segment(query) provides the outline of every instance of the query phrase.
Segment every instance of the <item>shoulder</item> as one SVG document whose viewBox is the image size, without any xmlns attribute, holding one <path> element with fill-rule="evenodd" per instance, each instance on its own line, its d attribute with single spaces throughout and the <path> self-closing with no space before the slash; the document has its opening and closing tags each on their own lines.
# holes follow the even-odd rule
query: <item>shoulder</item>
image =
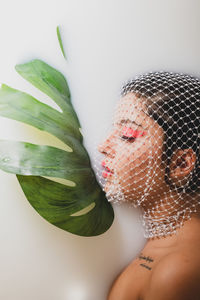
<svg viewBox="0 0 200 300">
<path fill-rule="evenodd" d="M 167 255 L 167 256 L 160 261 L 154 270 L 150 283 L 148 295 L 145 299 L 150 300 L 156 299 L 159 300 L 196 300 L 200 299 L 200 288 L 199 284 L 200 280 L 200 259 L 196 252 L 188 249 L 184 249 L 183 251 Z"/>
</svg>

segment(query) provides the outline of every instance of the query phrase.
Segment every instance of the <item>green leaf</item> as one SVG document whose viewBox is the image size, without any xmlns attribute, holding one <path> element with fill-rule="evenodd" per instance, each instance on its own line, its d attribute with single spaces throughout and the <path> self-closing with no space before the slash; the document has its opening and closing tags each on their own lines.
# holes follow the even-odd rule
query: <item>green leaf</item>
<svg viewBox="0 0 200 300">
<path fill-rule="evenodd" d="M 72 114 L 76 122 L 78 127 L 81 127 L 75 111 L 73 110 L 70 98 L 70 91 L 66 80 L 64 76 L 57 70 L 53 68 L 41 60 L 36 59 L 27 63 L 18 65 L 15 66 L 16 71 L 25 79 L 35 86 L 37 88 L 46 94 L 56 102 L 58 106 L 62 109 L 63 113 L 69 114 L 69 109 L 71 114 Z"/>
<path fill-rule="evenodd" d="M 28 200 L 38 213 L 48 221 L 62 229 L 66 230 L 72 233 L 84 236 L 90 236 L 102 234 L 110 227 L 113 221 L 113 210 L 105 198 L 105 195 L 97 184 L 95 176 L 92 170 L 85 165 L 84 161 L 80 162 L 74 153 L 66 151 L 49 146 L 41 146 L 28 143 L 8 141 L 0 140 L 0 168 L 5 171 L 16 174 L 22 188 Z M 66 186 L 38 176 L 26 176 L 29 175 L 38 175 L 65 178 L 74 182 L 76 187 Z M 93 203 L 95 204 L 89 212 L 80 216 L 71 216 L 75 213 Z"/>
<path fill-rule="evenodd" d="M 66 60 L 66 55 L 65 54 L 63 45 L 60 32 L 59 27 L 58 25 L 56 28 L 56 30 L 58 39 L 61 50 L 64 57 Z"/>
<path fill-rule="evenodd" d="M 38 213 L 49 222 L 60 228 L 81 236 L 97 236 L 107 231 L 113 223 L 114 215 L 112 207 L 108 201 L 105 201 L 105 193 L 97 186 L 95 181 L 91 187 L 88 183 L 85 187 L 78 186 L 75 188 L 65 186 L 42 177 L 26 176 L 16 175 L 24 192 L 28 200 Z M 87 206 L 89 202 L 91 203 L 93 208 L 87 213 L 77 216 L 71 216 L 76 212 Z M 93 191 L 88 193 L 88 188 Z"/>
<path fill-rule="evenodd" d="M 98 235 L 105 232 L 112 224 L 114 217 L 114 213 L 111 205 L 107 200 L 104 193 L 98 183 L 91 165 L 89 156 L 83 144 L 83 138 L 80 132 L 80 123 L 71 103 L 68 85 L 63 75 L 42 61 L 38 60 L 34 60 L 28 63 L 16 66 L 17 71 L 26 79 L 49 96 L 59 105 L 63 112 L 62 113 L 43 103 L 28 94 L 14 89 L 3 84 L 0 90 L 0 116 L 20 121 L 50 133 L 58 138 L 66 144 L 71 147 L 72 152 L 68 152 L 51 146 L 30 144 L 31 143 L 0 140 L 0 168 L 5 171 L 16 174 L 19 182 L 28 200 L 41 216 L 51 223 L 74 234 L 85 236 L 91 236 Z M 66 179 L 74 183 L 74 186 L 64 185 L 42 177 L 43 176 Z"/>
<path fill-rule="evenodd" d="M 85 150 L 83 146 L 80 142 L 82 141 L 82 136 L 71 114 L 68 119 L 61 113 L 47 105 L 37 100 L 31 96 L 23 92 L 14 89 L 7 86 L 8 85 L 3 84 L 0 90 L 0 115 L 11 119 L 26 123 L 39 129 L 50 133 L 58 138 L 73 149 L 77 154 L 88 160 L 88 157 Z"/>
<path fill-rule="evenodd" d="M 72 180 L 77 173 L 77 177 L 84 176 L 88 176 L 92 177 L 92 171 L 87 161 L 82 159 L 77 155 L 73 152 L 68 152 L 51 146 L 30 144 L 32 143 L 10 141 L 6 140 L 0 140 L 0 168 L 5 171 L 11 173 L 25 175 L 34 175 L 54 177 L 62 178 Z"/>
</svg>

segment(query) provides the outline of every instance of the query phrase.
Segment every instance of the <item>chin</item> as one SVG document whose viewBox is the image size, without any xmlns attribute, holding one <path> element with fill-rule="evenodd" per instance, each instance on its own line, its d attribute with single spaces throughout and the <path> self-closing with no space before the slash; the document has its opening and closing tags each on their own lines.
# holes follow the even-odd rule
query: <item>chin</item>
<svg viewBox="0 0 200 300">
<path fill-rule="evenodd" d="M 107 181 L 104 186 L 104 189 L 107 193 L 110 189 L 111 182 L 109 181 Z"/>
</svg>

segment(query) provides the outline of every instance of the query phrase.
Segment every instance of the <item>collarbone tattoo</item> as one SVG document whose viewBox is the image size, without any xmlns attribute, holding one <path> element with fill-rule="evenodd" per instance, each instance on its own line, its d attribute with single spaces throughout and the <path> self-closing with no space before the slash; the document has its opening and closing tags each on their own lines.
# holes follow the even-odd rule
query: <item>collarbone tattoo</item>
<svg viewBox="0 0 200 300">
<path fill-rule="evenodd" d="M 144 255 L 143 253 L 140 253 L 138 257 L 140 261 L 141 260 L 143 260 L 146 262 L 144 263 L 140 263 L 140 267 L 141 266 L 149 270 L 153 269 L 152 268 L 152 267 L 148 265 L 154 261 L 154 259 L 152 257 Z"/>
</svg>

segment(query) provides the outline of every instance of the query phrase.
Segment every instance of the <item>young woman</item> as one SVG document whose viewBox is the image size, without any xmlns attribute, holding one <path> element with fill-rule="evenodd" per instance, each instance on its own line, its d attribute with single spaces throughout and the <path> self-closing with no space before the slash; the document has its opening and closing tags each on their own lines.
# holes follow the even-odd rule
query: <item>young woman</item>
<svg viewBox="0 0 200 300">
<path fill-rule="evenodd" d="M 122 89 L 121 97 L 116 107 L 113 120 L 113 127 L 106 140 L 97 147 L 104 156 L 102 163 L 104 183 L 104 187 L 108 200 L 114 203 L 120 203 L 127 202 L 135 206 L 140 206 L 143 212 L 143 221 L 147 242 L 141 253 L 118 275 L 109 292 L 108 300 L 200 300 L 200 294 L 200 168 L 199 164 L 200 128 L 200 80 L 188 75 L 169 72 L 150 72 L 126 83 Z"/>
</svg>

